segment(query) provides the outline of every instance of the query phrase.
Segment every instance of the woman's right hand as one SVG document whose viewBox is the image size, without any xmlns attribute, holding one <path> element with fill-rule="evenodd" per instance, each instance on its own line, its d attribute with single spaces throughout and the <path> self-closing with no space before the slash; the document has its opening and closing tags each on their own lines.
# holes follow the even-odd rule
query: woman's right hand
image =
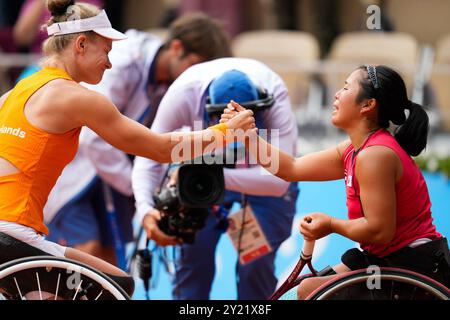
<svg viewBox="0 0 450 320">
<path fill-rule="evenodd" d="M 304 217 L 301 221 L 300 226 L 300 232 L 303 236 L 305 240 L 311 241 L 320 239 L 332 233 L 332 226 L 331 228 L 332 221 L 332 217 L 323 213 L 319 212 L 313 212 Z"/>
<path fill-rule="evenodd" d="M 152 209 L 143 217 L 143 226 L 147 234 L 148 239 L 152 239 L 160 246 L 178 245 L 182 244 L 182 240 L 172 236 L 170 236 L 161 231 L 159 227 L 158 228 L 158 223 L 161 219 L 161 213 L 156 209 Z"/>
<path fill-rule="evenodd" d="M 253 116 L 254 114 L 252 110 L 247 110 L 232 100 L 226 109 L 225 109 L 223 114 L 222 114 L 220 122 L 227 124 L 228 129 L 235 130 L 242 130 L 246 133 L 250 133 L 257 132 L 258 129 L 256 127 L 255 120 Z"/>
</svg>

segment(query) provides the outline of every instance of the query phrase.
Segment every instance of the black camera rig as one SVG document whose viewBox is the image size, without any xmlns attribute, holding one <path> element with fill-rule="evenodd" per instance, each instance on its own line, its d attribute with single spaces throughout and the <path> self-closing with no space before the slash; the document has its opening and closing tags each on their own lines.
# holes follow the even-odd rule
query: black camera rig
<svg viewBox="0 0 450 320">
<path fill-rule="evenodd" d="M 164 186 L 158 193 L 154 195 L 155 204 L 155 208 L 161 212 L 161 219 L 158 225 L 161 230 L 168 235 L 175 236 L 182 239 L 184 243 L 194 243 L 196 232 L 203 228 L 211 206 L 217 205 L 223 203 L 225 191 L 223 169 L 223 165 L 202 163 L 198 164 L 193 163 L 189 163 L 181 165 L 178 172 L 177 184 L 173 186 Z"/>
</svg>

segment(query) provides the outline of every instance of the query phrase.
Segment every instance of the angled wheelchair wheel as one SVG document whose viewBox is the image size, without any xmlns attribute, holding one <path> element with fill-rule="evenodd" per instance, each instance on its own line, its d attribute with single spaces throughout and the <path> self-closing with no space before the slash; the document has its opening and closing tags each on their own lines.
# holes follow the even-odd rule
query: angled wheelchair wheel
<svg viewBox="0 0 450 320">
<path fill-rule="evenodd" d="M 308 297 L 308 300 L 450 300 L 450 289 L 446 287 L 442 284 L 430 278 L 414 272 L 402 269 L 392 268 L 381 268 L 380 275 L 369 274 L 366 269 L 359 270 L 345 274 L 340 277 L 322 285 Z"/>
<path fill-rule="evenodd" d="M 72 260 L 47 256 L 39 256 L 19 259 L 11 261 L 0 266 L 0 300 L 116 300 L 129 300 L 130 298 L 122 288 L 110 278 L 101 272 L 85 264 Z"/>
</svg>

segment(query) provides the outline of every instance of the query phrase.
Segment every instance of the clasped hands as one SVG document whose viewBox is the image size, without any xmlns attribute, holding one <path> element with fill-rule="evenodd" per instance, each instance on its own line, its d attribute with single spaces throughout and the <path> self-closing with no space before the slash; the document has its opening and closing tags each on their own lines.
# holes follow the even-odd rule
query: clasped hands
<svg viewBox="0 0 450 320">
<path fill-rule="evenodd" d="M 258 133 L 258 129 L 256 126 L 253 111 L 246 109 L 237 103 L 233 101 L 231 101 L 226 108 L 221 116 L 220 123 L 226 123 L 229 129 L 236 130 L 243 130 L 246 136 L 251 136 Z"/>
</svg>

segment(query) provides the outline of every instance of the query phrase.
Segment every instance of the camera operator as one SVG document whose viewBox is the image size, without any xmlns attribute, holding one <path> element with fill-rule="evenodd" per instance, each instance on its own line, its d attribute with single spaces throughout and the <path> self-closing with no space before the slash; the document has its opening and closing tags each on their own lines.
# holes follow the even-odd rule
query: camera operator
<svg viewBox="0 0 450 320">
<path fill-rule="evenodd" d="M 176 274 L 174 279 L 173 298 L 182 300 L 189 299 L 203 300 L 208 299 L 215 271 L 215 250 L 221 236 L 226 231 L 228 211 L 234 202 L 241 203 L 249 212 L 253 213 L 270 249 L 253 260 L 237 266 L 238 288 L 238 299 L 266 299 L 275 289 L 277 280 L 274 274 L 274 259 L 279 246 L 290 235 L 298 192 L 296 183 L 291 184 L 271 175 L 263 174 L 263 169 L 258 165 L 250 165 L 247 160 L 242 166 L 223 169 L 226 189 L 225 200 L 219 210 L 211 209 L 206 221 L 206 225 L 196 235 L 194 243 L 182 243 L 181 239 L 163 233 L 158 225 L 162 215 L 155 207 L 153 196 L 162 179 L 164 168 L 160 163 L 137 157 L 132 175 L 133 190 L 136 198 L 138 219 L 142 222 L 149 238 L 161 246 L 176 245 L 175 251 L 183 251 L 176 255 Z M 223 58 L 191 66 L 173 83 L 162 100 L 151 129 L 161 133 L 188 126 L 194 129 L 197 121 L 203 122 L 203 127 L 219 122 L 219 118 L 211 110 L 217 113 L 231 100 L 254 106 L 255 117 L 257 125 L 260 129 L 277 130 L 281 149 L 294 156 L 297 137 L 297 130 L 286 87 L 280 77 L 265 65 L 252 59 L 230 58 Z"/>
</svg>

